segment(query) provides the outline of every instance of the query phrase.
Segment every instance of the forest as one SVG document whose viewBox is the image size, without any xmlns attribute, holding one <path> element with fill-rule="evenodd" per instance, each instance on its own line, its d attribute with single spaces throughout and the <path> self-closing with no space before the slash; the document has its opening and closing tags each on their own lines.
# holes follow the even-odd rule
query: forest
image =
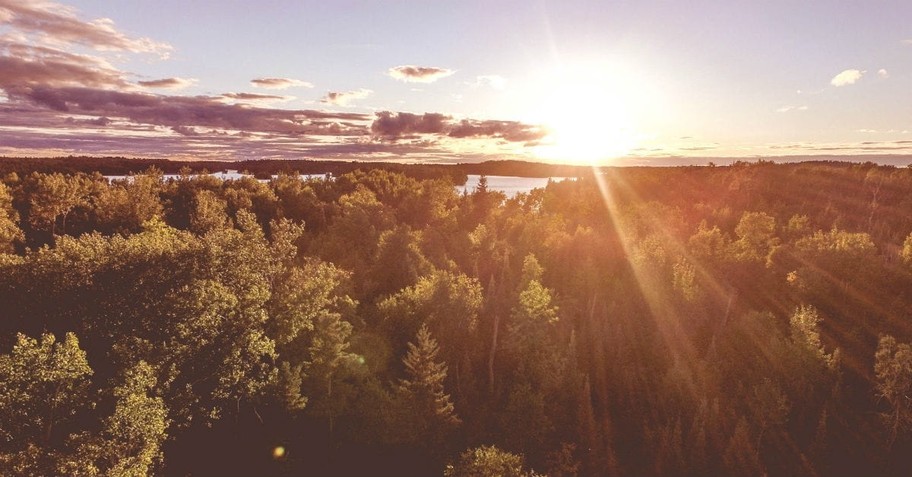
<svg viewBox="0 0 912 477">
<path fill-rule="evenodd" d="M 360 165 L 326 179 L 302 179 L 292 167 L 269 180 L 220 178 L 187 173 L 167 180 L 155 165 L 126 179 L 109 181 L 96 171 L 33 167 L 24 159 L 0 173 L 0 474 L 90 476 L 199 475 L 691 476 L 908 475 L 912 466 L 912 168 L 841 162 L 737 163 L 730 166 L 574 169 L 575 178 L 510 198 L 481 184 L 463 194 L 454 187 L 466 170 L 418 172 Z"/>
</svg>

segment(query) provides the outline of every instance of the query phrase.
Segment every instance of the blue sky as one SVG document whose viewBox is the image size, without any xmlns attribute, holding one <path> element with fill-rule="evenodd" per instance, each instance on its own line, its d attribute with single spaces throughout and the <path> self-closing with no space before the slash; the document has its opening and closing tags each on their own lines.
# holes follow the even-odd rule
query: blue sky
<svg viewBox="0 0 912 477">
<path fill-rule="evenodd" d="M 266 157 L 452 162 L 513 158 L 553 162 L 638 164 L 669 163 L 667 157 L 740 157 L 828 154 L 912 154 L 912 1 L 702 1 L 678 2 L 485 1 L 260 1 L 70 1 L 65 3 L 0 1 L 0 120 L 0 154 L 115 154 L 148 157 L 244 159 Z M 287 79 L 284 89 L 263 88 L 251 79 Z"/>
</svg>

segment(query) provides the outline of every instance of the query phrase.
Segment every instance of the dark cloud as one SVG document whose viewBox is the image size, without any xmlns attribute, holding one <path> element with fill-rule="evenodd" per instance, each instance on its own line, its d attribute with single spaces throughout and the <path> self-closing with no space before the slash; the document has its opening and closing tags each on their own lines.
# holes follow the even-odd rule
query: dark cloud
<svg viewBox="0 0 912 477">
<path fill-rule="evenodd" d="M 473 153 L 455 152 L 446 139 L 471 138 L 495 139 L 494 144 L 510 141 L 527 141 L 541 136 L 537 129 L 516 122 L 463 120 L 458 122 L 442 114 L 380 113 L 376 114 L 272 108 L 250 104 L 255 101 L 280 101 L 294 98 L 275 94 L 230 92 L 215 96 L 186 96 L 152 93 L 141 88 L 176 89 L 191 85 L 195 80 L 175 77 L 134 80 L 136 76 L 112 66 L 110 58 L 124 59 L 124 53 L 167 53 L 171 47 L 145 39 L 134 39 L 116 30 L 111 20 L 81 21 L 75 11 L 54 3 L 0 1 L 0 152 L 100 154 L 148 157 L 249 158 L 313 157 L 366 160 L 411 161 L 419 154 L 422 161 L 451 162 L 471 159 Z M 443 68 L 406 66 L 392 69 L 406 81 L 431 82 L 454 72 Z M 298 79 L 262 77 L 250 81 L 256 87 L 276 89 L 313 86 Z M 371 90 L 361 89 L 352 91 L 329 92 L 321 101 L 338 106 L 371 95 Z"/>
<path fill-rule="evenodd" d="M 219 97 L 197 96 L 168 96 L 134 92 L 126 92 L 76 87 L 58 88 L 38 86 L 7 91 L 11 98 L 26 101 L 58 111 L 81 114 L 127 119 L 134 122 L 172 127 L 177 126 L 193 126 L 284 134 L 322 134 L 327 128 L 326 121 L 348 121 L 354 124 L 368 121 L 371 116 L 354 113 L 338 113 L 310 110 L 290 110 L 263 108 L 223 103 Z M 368 134 L 366 126 L 348 126 L 341 129 L 337 124 L 335 130 L 349 134 Z"/>
<path fill-rule="evenodd" d="M 542 138 L 547 134 L 542 128 L 513 121 L 477 120 L 466 119 L 456 122 L 452 121 L 451 117 L 436 113 L 427 113 L 420 115 L 404 113 L 379 112 L 371 127 L 371 132 L 376 136 L 388 141 L 394 141 L 402 139 L 408 139 L 418 134 L 433 134 L 445 136 L 452 138 L 494 138 L 512 142 L 525 142 L 534 141 Z"/>
<path fill-rule="evenodd" d="M 420 115 L 409 113 L 393 113 L 386 111 L 377 113 L 376 117 L 371 126 L 371 132 L 376 136 L 389 140 L 396 140 L 413 134 L 443 134 L 446 130 L 449 117 L 438 113 L 427 113 Z"/>
<path fill-rule="evenodd" d="M 22 89 L 31 85 L 62 86 L 83 86 L 100 88 L 121 87 L 125 88 L 129 85 L 123 78 L 121 72 L 91 66 L 80 63 L 69 62 L 46 58 L 33 58 L 29 59 L 0 55 L 0 88 L 8 91 L 18 89 Z"/>
<path fill-rule="evenodd" d="M 100 117 L 89 119 L 80 119 L 69 117 L 66 120 L 66 122 L 71 124 L 78 125 L 83 125 L 104 127 L 109 125 L 113 122 L 110 118 L 104 117 Z"/>
<path fill-rule="evenodd" d="M 389 76 L 402 81 L 411 82 L 430 83 L 451 75 L 455 73 L 455 70 L 437 67 L 425 67 L 410 65 L 404 65 L 391 68 L 388 71 Z"/>
<path fill-rule="evenodd" d="M 181 135 L 186 136 L 199 136 L 202 134 L 196 130 L 192 127 L 184 126 L 172 126 L 171 130 Z"/>
<path fill-rule="evenodd" d="M 171 49 L 169 45 L 146 38 L 132 38 L 115 29 L 113 21 L 105 18 L 88 21 L 80 20 L 76 15 L 76 11 L 70 7 L 50 2 L 26 2 L 14 0 L 0 0 L 0 19 L 3 23 L 23 32 L 41 35 L 52 41 L 79 44 L 101 50 L 115 50 L 119 51 L 155 53 L 165 57 Z"/>
<path fill-rule="evenodd" d="M 512 142 L 528 142 L 541 139 L 547 135 L 547 131 L 540 127 L 513 121 L 504 121 L 488 120 L 484 121 L 462 120 L 449 131 L 449 136 L 455 138 L 478 137 L 485 137 L 500 138 Z"/>
<path fill-rule="evenodd" d="M 268 89 L 285 89 L 291 87 L 301 87 L 312 88 L 313 84 L 301 80 L 286 78 L 258 78 L 250 81 L 253 86 Z"/>
<path fill-rule="evenodd" d="M 172 89 L 181 89 L 193 85 L 198 80 L 173 77 L 171 78 L 167 78 L 154 80 L 138 81 L 138 85 L 149 88 Z"/>
</svg>

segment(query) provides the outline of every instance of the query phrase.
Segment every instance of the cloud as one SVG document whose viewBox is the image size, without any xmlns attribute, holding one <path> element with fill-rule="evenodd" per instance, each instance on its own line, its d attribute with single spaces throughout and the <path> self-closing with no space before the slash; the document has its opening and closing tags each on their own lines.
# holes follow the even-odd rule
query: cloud
<svg viewBox="0 0 912 477">
<path fill-rule="evenodd" d="M 889 77 L 889 74 L 887 70 L 882 68 L 883 69 L 879 69 L 877 73 L 879 77 L 883 78 L 885 79 Z"/>
<path fill-rule="evenodd" d="M 902 43 L 908 45 L 912 45 L 912 39 L 906 39 L 902 41 Z"/>
<path fill-rule="evenodd" d="M 513 121 L 479 120 L 464 119 L 459 121 L 453 121 L 451 117 L 438 113 L 426 113 L 422 115 L 401 112 L 395 113 L 385 111 L 377 114 L 376 118 L 371 125 L 371 132 L 376 136 L 387 141 L 395 141 L 403 139 L 411 139 L 420 134 L 433 134 L 446 136 L 452 138 L 492 138 L 501 139 L 511 142 L 527 142 L 543 138 L 547 133 L 541 128 Z"/>
<path fill-rule="evenodd" d="M 540 127 L 526 124 L 514 121 L 508 121 L 486 120 L 482 121 L 472 120 L 462 120 L 451 129 L 448 135 L 453 138 L 484 137 L 500 138 L 512 142 L 526 142 L 541 139 L 547 135 L 547 131 Z"/>
<path fill-rule="evenodd" d="M 313 88 L 313 84 L 301 80 L 286 78 L 257 78 L 250 81 L 251 84 L 256 87 L 268 89 L 286 89 L 290 87 L 298 87 Z"/>
<path fill-rule="evenodd" d="M 71 117 L 67 117 L 64 121 L 68 124 L 83 126 L 90 126 L 105 127 L 109 125 L 113 122 L 110 118 L 104 117 L 100 117 L 87 119 Z"/>
<path fill-rule="evenodd" d="M 84 63 L 38 57 L 28 58 L 0 55 L 0 88 L 8 90 L 25 88 L 35 85 L 100 87 L 104 88 L 119 87 L 129 87 L 121 72 Z"/>
<path fill-rule="evenodd" d="M 75 9 L 52 2 L 24 2 L 13 0 L 0 0 L 1 22 L 21 32 L 25 32 L 42 36 L 42 41 L 49 42 L 77 44 L 103 51 L 124 51 L 136 53 L 154 53 L 166 58 L 172 49 L 170 45 L 145 38 L 132 38 L 115 29 L 113 20 L 105 18 L 88 21 L 79 20 Z"/>
<path fill-rule="evenodd" d="M 890 134 L 900 132 L 895 129 L 884 130 L 868 129 L 858 129 L 854 131 L 859 133 L 876 134 Z"/>
<path fill-rule="evenodd" d="M 503 77 L 499 75 L 480 75 L 482 76 L 477 76 L 474 82 L 469 83 L 470 86 L 477 87 L 481 87 L 485 86 L 493 88 L 498 90 L 502 90 L 505 88 L 507 80 Z"/>
<path fill-rule="evenodd" d="M 439 113 L 427 113 L 420 115 L 409 113 L 395 113 L 385 111 L 377 113 L 376 118 L 371 125 L 371 131 L 374 135 L 391 140 L 395 140 L 415 134 L 439 134 L 445 132 L 448 117 Z"/>
<path fill-rule="evenodd" d="M 294 135 L 307 134 L 323 134 L 331 126 L 325 121 L 347 122 L 343 128 L 336 127 L 332 134 L 367 134 L 367 128 L 356 123 L 369 121 L 370 115 L 351 113 L 334 113 L 311 110 L 290 110 L 252 107 L 238 104 L 225 104 L 220 97 L 194 96 L 166 96 L 135 92 L 126 92 L 74 87 L 57 88 L 37 86 L 8 93 L 14 100 L 25 101 L 57 111 L 90 115 L 101 115 L 111 118 L 121 118 L 135 122 L 169 127 L 180 126 L 197 126 L 245 131 Z"/>
<path fill-rule="evenodd" d="M 777 109 L 776 112 L 783 113 L 794 111 L 804 111 L 808 110 L 808 106 L 805 105 L 799 106 L 786 105 Z"/>
<path fill-rule="evenodd" d="M 848 69 L 841 72 L 831 79 L 830 83 L 834 86 L 839 87 L 853 84 L 860 80 L 865 72 L 857 69 Z"/>
<path fill-rule="evenodd" d="M 388 75 L 398 80 L 409 82 L 430 83 L 451 75 L 455 73 L 455 70 L 437 67 L 423 67 L 411 65 L 402 65 L 388 69 Z"/>
<path fill-rule="evenodd" d="M 0 0 L 0 152 L 14 154 L 79 154 L 212 159 L 311 157 L 367 160 L 453 162 L 487 159 L 492 152 L 503 158 L 519 154 L 514 143 L 525 144 L 543 135 L 537 127 L 509 121 L 456 120 L 439 113 L 416 114 L 387 112 L 376 114 L 274 108 L 258 102 L 290 100 L 292 96 L 238 92 L 213 95 L 180 96 L 172 91 L 192 85 L 196 80 L 177 77 L 144 77 L 119 69 L 119 64 L 135 64 L 133 56 L 149 53 L 165 57 L 172 47 L 146 38 L 135 38 L 118 30 L 110 19 L 82 21 L 74 9 L 44 1 L 27 2 Z M 454 73 L 442 68 L 403 67 L 396 70 L 404 81 L 429 82 Z M 250 81 L 256 87 L 278 89 L 314 86 L 298 79 L 261 77 Z M 340 105 L 369 96 L 369 89 L 328 93 L 323 102 Z M 477 78 L 479 84 L 497 86 L 496 76 Z"/>
<path fill-rule="evenodd" d="M 138 81 L 138 85 L 148 88 L 173 89 L 183 89 L 197 83 L 198 79 L 189 79 L 174 77 L 168 78 L 154 80 Z"/>
<path fill-rule="evenodd" d="M 362 88 L 361 89 L 344 92 L 328 92 L 320 102 L 342 106 L 348 105 L 351 101 L 368 97 L 374 91 Z"/>
<path fill-rule="evenodd" d="M 181 135 L 193 137 L 194 136 L 201 136 L 202 134 L 193 127 L 185 126 L 172 126 L 171 130 Z"/>
<path fill-rule="evenodd" d="M 769 146 L 770 149 L 777 150 L 788 150 L 816 152 L 857 153 L 874 153 L 881 152 L 894 154 L 898 153 L 907 154 L 912 153 L 912 141 L 902 140 L 898 141 L 867 141 L 851 143 L 806 143 L 773 145 Z"/>
<path fill-rule="evenodd" d="M 295 99 L 293 96 L 287 96 L 266 94 L 262 94 L 241 92 L 239 93 L 229 92 L 221 95 L 222 97 L 230 99 L 245 101 L 289 101 Z"/>
</svg>

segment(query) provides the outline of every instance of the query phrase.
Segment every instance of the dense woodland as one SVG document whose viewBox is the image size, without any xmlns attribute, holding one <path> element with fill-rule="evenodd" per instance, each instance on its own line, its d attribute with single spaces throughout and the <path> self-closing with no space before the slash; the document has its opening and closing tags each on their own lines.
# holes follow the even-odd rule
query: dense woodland
<svg viewBox="0 0 912 477">
<path fill-rule="evenodd" d="M 477 174 L 528 177 L 573 177 L 586 173 L 589 168 L 580 166 L 560 165 L 511 160 L 497 160 L 478 163 L 446 164 L 417 164 L 382 162 L 341 161 L 304 159 L 221 161 L 180 161 L 161 159 L 144 159 L 117 157 L 69 156 L 41 158 L 17 157 L 0 157 L 0 176 L 12 173 L 22 176 L 33 172 L 52 173 L 57 172 L 71 174 L 81 172 L 90 174 L 96 172 L 106 175 L 125 175 L 143 172 L 153 167 L 167 174 L 215 172 L 230 170 L 245 171 L 258 178 L 267 179 L 280 173 L 319 174 L 339 175 L 367 168 L 401 173 L 413 178 L 424 179 L 447 178 L 459 184 L 465 183 L 467 174 Z"/>
<path fill-rule="evenodd" d="M 0 184 L 0 475 L 406 475 L 489 476 L 660 475 L 910 475 L 912 456 L 912 169 L 845 163 L 759 164 L 718 167 L 607 169 L 509 199 L 485 186 L 461 195 L 447 174 L 429 180 L 384 169 L 353 170 L 324 181 L 283 174 L 267 182 L 188 175 L 165 181 L 157 168 L 111 184 L 99 174 L 51 172 L 5 173 Z"/>
</svg>

